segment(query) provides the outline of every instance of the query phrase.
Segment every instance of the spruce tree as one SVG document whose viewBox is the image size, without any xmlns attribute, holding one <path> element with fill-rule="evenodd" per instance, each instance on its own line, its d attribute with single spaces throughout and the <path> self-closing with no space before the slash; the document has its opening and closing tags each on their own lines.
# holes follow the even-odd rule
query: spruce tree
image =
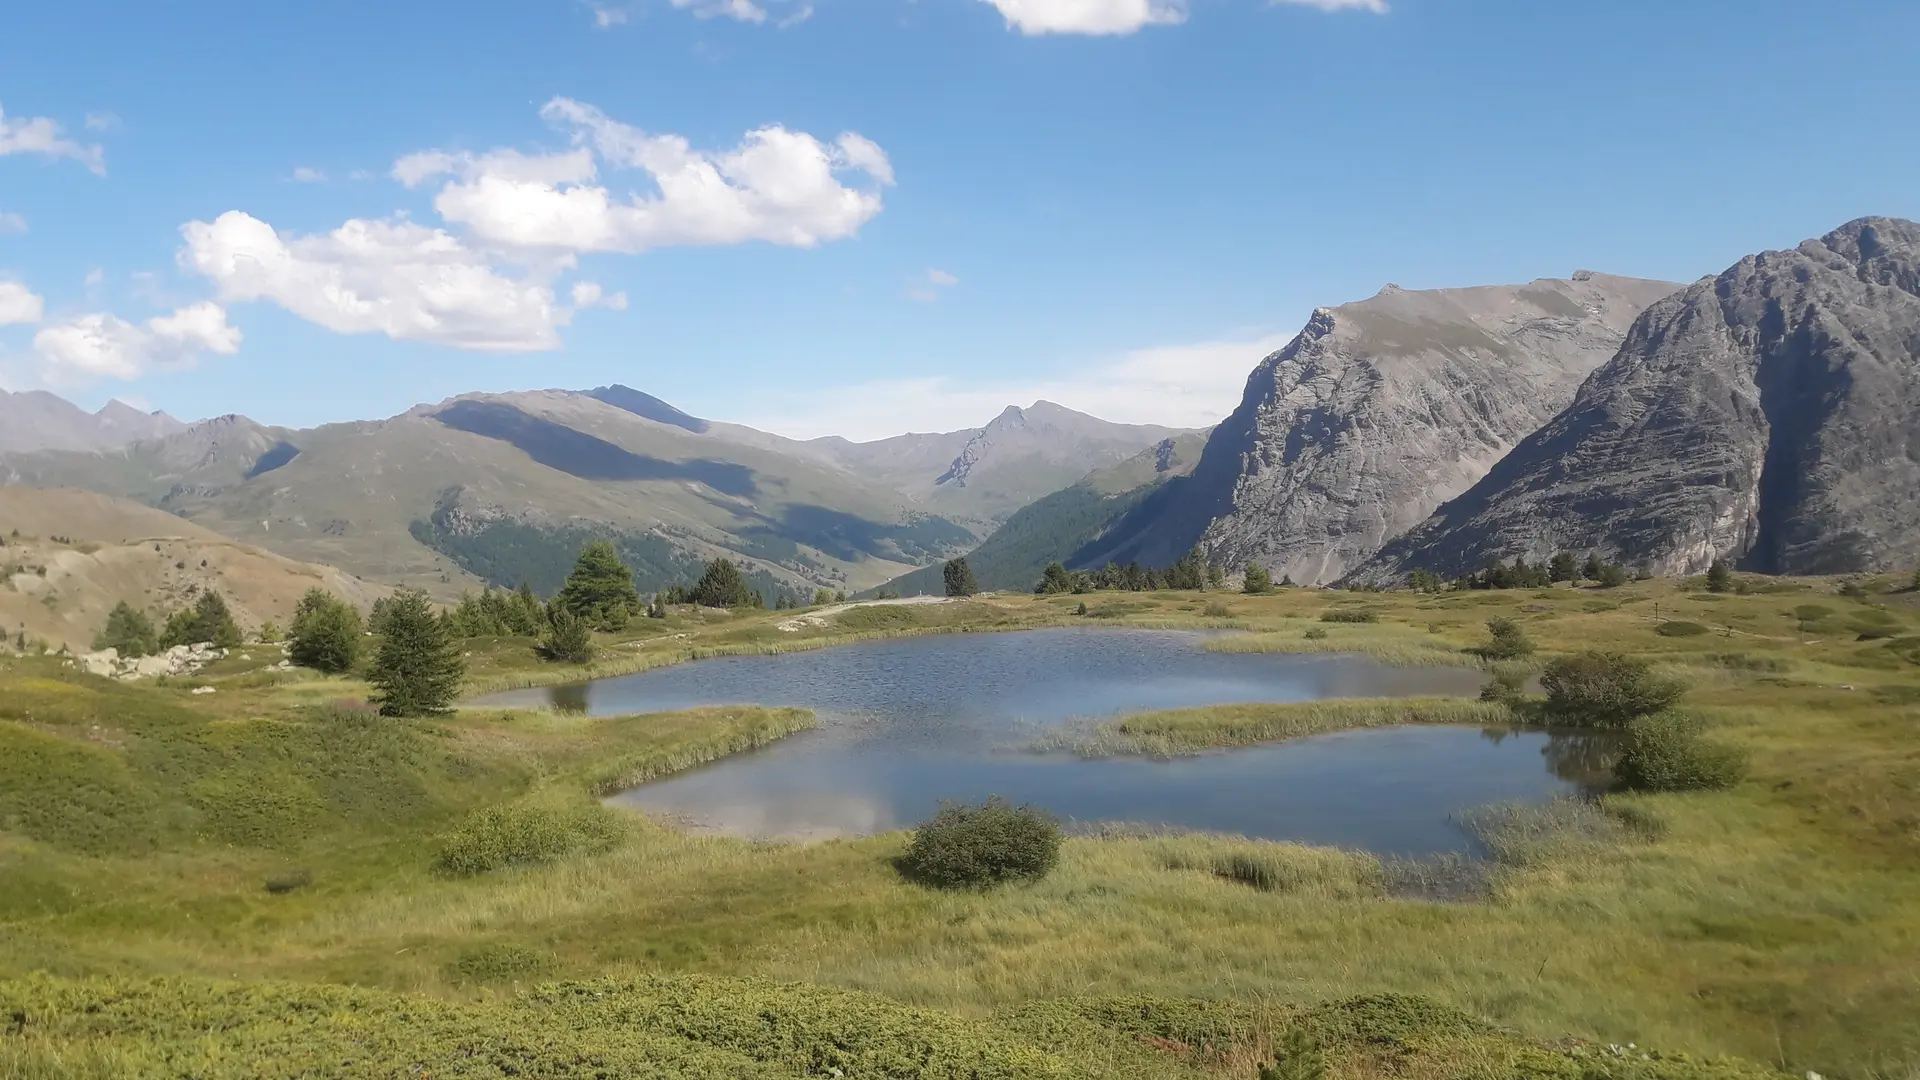
<svg viewBox="0 0 1920 1080">
<path fill-rule="evenodd" d="M 1258 595 L 1272 591 L 1273 585 L 1271 573 L 1257 563 L 1248 562 L 1245 572 L 1243 586 L 1243 593 L 1251 595 Z"/>
<path fill-rule="evenodd" d="M 1554 583 L 1575 581 L 1578 572 L 1576 561 L 1572 553 L 1563 551 L 1554 555 L 1549 566 L 1549 581 Z"/>
<path fill-rule="evenodd" d="M 583 547 L 555 602 L 594 628 L 611 631 L 622 629 L 633 614 L 639 610 L 640 604 L 631 569 L 621 560 L 611 541 L 600 539 L 591 541 Z"/>
<path fill-rule="evenodd" d="M 1061 562 L 1052 562 L 1045 567 L 1041 581 L 1035 587 L 1035 593 L 1043 595 L 1058 594 L 1071 592 L 1073 587 L 1072 579 Z"/>
<path fill-rule="evenodd" d="M 168 621 L 159 645 L 166 648 L 203 643 L 208 643 L 220 648 L 234 648 L 241 643 L 242 635 L 221 595 L 210 589 L 203 592 L 193 606 L 177 611 Z"/>
<path fill-rule="evenodd" d="M 1580 578 L 1597 582 L 1601 580 L 1604 566 L 1597 553 L 1589 553 L 1580 571 Z"/>
<path fill-rule="evenodd" d="M 965 557 L 963 556 L 947 561 L 943 569 L 943 578 L 946 597 L 969 597 L 975 595 L 979 590 L 974 576 Z"/>
<path fill-rule="evenodd" d="M 288 659 L 296 665 L 331 674 L 341 674 L 352 670 L 359 658 L 363 642 L 363 629 L 359 614 L 353 607 L 323 589 L 313 588 L 303 595 L 297 606 L 288 643 Z"/>
<path fill-rule="evenodd" d="M 694 604 L 707 607 L 726 608 L 755 606 L 756 596 L 748 586 L 738 567 L 730 560 L 723 557 L 715 559 L 707 565 L 701 578 L 692 589 L 687 599 Z"/>
<path fill-rule="evenodd" d="M 144 657 L 156 651 L 158 643 L 157 635 L 151 620 L 122 600 L 112 610 L 102 631 L 93 641 L 93 649 L 115 648 L 121 657 Z"/>
<path fill-rule="evenodd" d="M 592 644 L 590 628 L 585 621 L 557 603 L 550 608 L 548 633 L 539 646 L 541 656 L 550 661 L 575 664 L 584 664 L 592 659 Z"/>
<path fill-rule="evenodd" d="M 1709 591 L 1715 593 L 1723 593 L 1729 591 L 1733 586 L 1733 576 L 1730 566 L 1723 557 L 1716 557 L 1712 562 L 1706 576 L 1706 586 Z"/>
<path fill-rule="evenodd" d="M 436 616 L 424 593 L 408 590 L 396 593 L 386 606 L 383 633 L 367 677 L 377 690 L 375 697 L 382 715 L 401 717 L 438 715 L 449 712 L 465 673 L 465 665 L 444 621 Z"/>
</svg>

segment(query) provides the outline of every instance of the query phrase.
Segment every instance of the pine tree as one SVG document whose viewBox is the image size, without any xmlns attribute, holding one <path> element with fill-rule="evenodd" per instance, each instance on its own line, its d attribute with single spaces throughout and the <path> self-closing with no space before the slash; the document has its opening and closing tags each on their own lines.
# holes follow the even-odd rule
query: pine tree
<svg viewBox="0 0 1920 1080">
<path fill-rule="evenodd" d="M 582 664 L 591 660 L 593 651 L 590 628 L 586 622 L 564 607 L 556 604 L 550 608 L 548 633 L 537 648 L 541 656 L 550 661 L 575 664 Z"/>
<path fill-rule="evenodd" d="M 1580 570 L 1580 578 L 1597 582 L 1601 580 L 1604 566 L 1597 553 L 1589 553 Z"/>
<path fill-rule="evenodd" d="M 323 589 L 315 588 L 305 593 L 297 605 L 288 644 L 288 658 L 294 664 L 330 674 L 352 671 L 359 658 L 364 638 L 361 618 L 353 607 Z"/>
<path fill-rule="evenodd" d="M 666 619 L 668 612 L 662 594 L 657 592 L 653 596 L 647 609 L 647 617 L 651 619 Z"/>
<path fill-rule="evenodd" d="M 572 570 L 554 601 L 594 628 L 611 631 L 622 629 L 641 606 L 632 571 L 621 559 L 611 541 L 598 539 L 589 542 L 583 547 Z"/>
<path fill-rule="evenodd" d="M 1243 587 L 1243 592 L 1250 595 L 1258 595 L 1272 591 L 1273 584 L 1270 572 L 1257 563 L 1249 562 L 1245 571 Z"/>
<path fill-rule="evenodd" d="M 1554 583 L 1575 581 L 1578 573 L 1576 561 L 1572 553 L 1563 551 L 1554 555 L 1549 565 L 1549 581 Z"/>
<path fill-rule="evenodd" d="M 1207 587 L 1216 589 L 1225 587 L 1226 580 L 1224 568 L 1210 563 L 1207 567 Z"/>
<path fill-rule="evenodd" d="M 425 594 L 406 589 L 394 595 L 387 605 L 383 634 L 367 675 L 377 691 L 375 696 L 383 715 L 399 717 L 437 715 L 449 712 L 465 673 L 464 662 L 444 620 L 436 616 Z"/>
<path fill-rule="evenodd" d="M 1201 590 L 1205 588 L 1205 576 L 1204 563 L 1196 547 L 1184 555 L 1166 570 L 1163 579 L 1168 589 L 1193 590 Z"/>
<path fill-rule="evenodd" d="M 979 590 L 974 576 L 964 556 L 947 561 L 943 569 L 943 578 L 946 597 L 969 597 L 975 595 Z"/>
<path fill-rule="evenodd" d="M 193 606 L 176 612 L 168 621 L 159 644 L 166 648 L 203 643 L 209 643 L 220 648 L 233 648 L 241 644 L 242 636 L 223 598 L 214 590 L 205 590 Z"/>
<path fill-rule="evenodd" d="M 1730 566 L 1723 557 L 1716 557 L 1712 562 L 1706 576 L 1706 586 L 1709 591 L 1715 593 L 1725 593 L 1733 587 L 1733 576 Z"/>
<path fill-rule="evenodd" d="M 96 650 L 115 648 L 121 657 L 140 657 L 149 655 L 156 651 L 158 643 L 156 632 L 151 620 L 144 614 L 134 609 L 126 601 L 121 601 L 112 610 L 102 631 L 94 640 L 92 646 Z"/>
<path fill-rule="evenodd" d="M 701 578 L 689 593 L 688 600 L 700 606 L 722 608 L 753 607 L 757 597 L 749 587 L 736 565 L 725 557 L 715 559 L 706 566 Z"/>
<path fill-rule="evenodd" d="M 1059 562 L 1052 562 L 1045 567 L 1041 581 L 1035 587 L 1035 594 L 1046 595 L 1068 593 L 1072 591 L 1073 585 L 1072 580 L 1063 564 Z"/>
<path fill-rule="evenodd" d="M 1322 1080 L 1326 1073 L 1324 1056 L 1314 1039 L 1302 1028 L 1294 1027 L 1287 1031 L 1276 1051 L 1274 1062 L 1260 1067 L 1259 1080 Z"/>
</svg>

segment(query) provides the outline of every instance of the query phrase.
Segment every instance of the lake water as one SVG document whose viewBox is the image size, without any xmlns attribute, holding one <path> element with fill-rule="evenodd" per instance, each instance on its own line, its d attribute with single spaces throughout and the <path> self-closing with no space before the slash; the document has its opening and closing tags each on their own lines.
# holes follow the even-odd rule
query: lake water
<svg viewBox="0 0 1920 1080">
<path fill-rule="evenodd" d="M 804 838 L 868 833 L 916 824 L 946 799 L 977 800 L 991 794 L 1046 807 L 1070 822 L 1127 821 L 1338 845 L 1409 856 L 1471 850 L 1471 839 L 1451 821 L 1463 807 L 1508 800 L 1543 801 L 1578 789 L 1585 767 L 1578 742 L 1540 732 L 1492 732 L 1460 727 L 1413 727 L 1345 732 L 1177 759 L 1092 758 L 1020 750 L 1048 731 L 1122 713 L 1216 703 L 1477 693 L 1485 676 L 1467 669 L 1396 669 L 1356 655 L 1210 653 L 1202 633 L 1076 628 L 904 638 L 771 656 L 718 658 L 587 683 L 494 695 L 485 704 L 552 706 L 606 715 L 729 703 L 806 706 L 817 713 L 820 729 L 621 793 L 611 801 L 736 835 Z"/>
</svg>

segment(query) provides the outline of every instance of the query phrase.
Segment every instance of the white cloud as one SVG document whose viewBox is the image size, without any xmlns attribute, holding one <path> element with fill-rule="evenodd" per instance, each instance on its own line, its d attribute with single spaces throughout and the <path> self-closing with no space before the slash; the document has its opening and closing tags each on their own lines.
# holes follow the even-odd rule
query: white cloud
<svg viewBox="0 0 1920 1080">
<path fill-rule="evenodd" d="M 102 377 L 133 379 L 152 369 L 191 367 L 203 352 L 233 354 L 241 341 L 241 332 L 227 323 L 223 307 L 205 300 L 136 325 L 106 313 L 88 314 L 41 329 L 33 338 L 33 351 L 43 364 L 42 377 L 53 386 L 83 383 Z"/>
<path fill-rule="evenodd" d="M 957 276 L 947 271 L 937 268 L 930 268 L 927 272 L 927 277 L 929 284 L 937 286 L 952 286 L 958 284 L 959 280 Z"/>
<path fill-rule="evenodd" d="M 997 9 L 1010 27 L 1028 35 L 1055 34 L 1117 35 L 1130 34 L 1150 25 L 1170 25 L 1184 22 L 1187 15 L 1184 0 L 985 0 Z"/>
<path fill-rule="evenodd" d="M 671 0 L 672 6 L 678 9 L 689 10 L 698 18 L 726 17 L 738 21 L 756 24 L 765 22 L 768 16 L 766 9 L 750 0 Z"/>
<path fill-rule="evenodd" d="M 28 231 L 28 225 L 26 219 L 20 213 L 0 211 L 0 235 L 13 234 L 21 234 Z"/>
<path fill-rule="evenodd" d="M 950 272 L 937 268 L 929 268 L 925 273 L 924 278 L 917 281 L 909 287 L 908 294 L 910 298 L 924 302 L 930 302 L 938 298 L 940 289 L 951 287 L 959 283 L 959 278 Z"/>
<path fill-rule="evenodd" d="M 44 315 L 43 299 L 19 282 L 0 279 L 0 326 L 38 323 Z"/>
<path fill-rule="evenodd" d="M 84 126 L 90 130 L 111 130 L 117 128 L 121 122 L 116 114 L 109 112 L 87 112 L 84 117 Z"/>
<path fill-rule="evenodd" d="M 629 22 L 630 14 L 626 9 L 595 3 L 590 1 L 585 5 L 591 10 L 596 28 L 605 29 Z"/>
<path fill-rule="evenodd" d="M 856 133 L 844 133 L 830 144 L 775 124 L 747 133 L 736 148 L 718 151 L 694 150 L 683 136 L 650 134 L 615 120 L 591 105 L 559 97 L 543 106 L 542 116 L 569 132 L 576 149 L 543 156 L 502 149 L 479 155 L 426 150 L 397 160 L 392 175 L 409 186 L 450 175 L 433 202 L 442 218 L 465 226 L 480 240 L 503 247 L 564 253 L 637 252 L 668 245 L 715 245 L 758 241 L 805 247 L 851 236 L 881 210 L 880 188 L 893 182 L 891 165 L 881 147 Z M 617 194 L 599 180 L 603 165 L 608 171 L 637 170 L 647 175 L 649 190 Z M 846 174 L 863 174 L 865 183 L 843 184 Z"/>
<path fill-rule="evenodd" d="M 104 270 L 99 267 L 93 267 L 86 272 L 83 278 L 83 285 L 90 289 L 99 287 L 105 280 Z"/>
<path fill-rule="evenodd" d="M 574 308 L 579 309 L 594 307 L 603 307 L 613 310 L 625 310 L 629 304 L 625 292 L 604 293 L 602 286 L 596 282 L 588 281 L 578 281 L 571 286 L 570 294 Z"/>
<path fill-rule="evenodd" d="M 1389 4 L 1384 0 L 1271 0 L 1276 4 L 1282 4 L 1311 7 L 1326 12 L 1337 12 L 1354 10 L 1382 14 L 1389 13 Z"/>
<path fill-rule="evenodd" d="M 382 333 L 397 339 L 420 340 L 476 350 L 525 350 L 553 348 L 566 313 L 555 306 L 552 288 L 538 281 L 513 279 L 495 271 L 486 258 L 449 233 L 403 220 L 351 219 L 330 233 L 282 236 L 268 224 L 240 211 L 227 211 L 211 222 L 192 221 L 181 229 L 186 242 L 178 258 L 182 267 L 210 278 L 225 301 L 269 300 L 312 322 L 339 333 Z"/>
<path fill-rule="evenodd" d="M 1290 336 L 1274 335 L 1242 340 L 1222 340 L 1138 350 L 1111 361 L 1053 377 L 991 382 L 945 376 L 878 381 L 824 389 L 815 393 L 787 393 L 736 418 L 742 423 L 791 437 L 807 438 L 836 434 L 855 440 L 871 440 L 913 431 L 951 431 L 983 424 L 1008 405 L 1045 400 L 1116 422 L 1202 428 L 1222 421 L 1240 402 L 1249 373 L 1266 356 L 1286 345 Z"/>
<path fill-rule="evenodd" d="M 96 174 L 105 175 L 103 149 L 97 145 L 84 145 L 66 138 L 61 133 L 60 125 L 51 119 L 42 117 L 15 119 L 6 118 L 4 109 L 0 109 L 0 156 L 21 153 L 34 153 L 57 159 L 64 158 L 75 160 Z"/>
<path fill-rule="evenodd" d="M 327 174 L 321 169 L 305 166 L 298 166 L 292 170 L 290 177 L 294 182 L 311 183 L 324 182 L 327 178 Z"/>
</svg>

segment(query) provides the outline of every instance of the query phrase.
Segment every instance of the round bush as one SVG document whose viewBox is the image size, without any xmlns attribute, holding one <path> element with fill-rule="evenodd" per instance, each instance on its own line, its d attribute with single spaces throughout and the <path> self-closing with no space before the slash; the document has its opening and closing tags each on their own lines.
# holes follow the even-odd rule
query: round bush
<svg viewBox="0 0 1920 1080">
<path fill-rule="evenodd" d="M 1636 719 L 1630 727 L 1614 774 L 1622 786 L 1631 790 L 1666 792 L 1724 789 L 1735 785 L 1745 778 L 1748 768 L 1748 755 L 1740 749 L 1701 738 L 1699 720 L 1670 712 Z"/>
<path fill-rule="evenodd" d="M 618 836 L 607 812 L 597 806 L 568 810 L 519 803 L 482 809 L 469 817 L 443 841 L 434 861 L 439 871 L 454 876 L 470 876 L 514 866 L 549 862 L 581 849 L 600 849 L 611 845 Z"/>
<path fill-rule="evenodd" d="M 1551 721 L 1577 726 L 1624 728 L 1636 718 L 1660 712 L 1671 706 L 1685 690 L 1678 682 L 1654 677 L 1648 664 L 1642 660 L 1610 652 L 1587 652 L 1551 661 L 1541 675 L 1541 684 L 1546 693 L 1546 714 Z"/>
<path fill-rule="evenodd" d="M 979 805 L 944 803 L 934 817 L 919 828 L 899 865 L 909 879 L 938 888 L 986 888 L 1009 881 L 1041 878 L 1056 865 L 1062 838 L 1057 819 L 1044 810 L 1033 806 L 1015 806 L 995 795 Z"/>
</svg>

